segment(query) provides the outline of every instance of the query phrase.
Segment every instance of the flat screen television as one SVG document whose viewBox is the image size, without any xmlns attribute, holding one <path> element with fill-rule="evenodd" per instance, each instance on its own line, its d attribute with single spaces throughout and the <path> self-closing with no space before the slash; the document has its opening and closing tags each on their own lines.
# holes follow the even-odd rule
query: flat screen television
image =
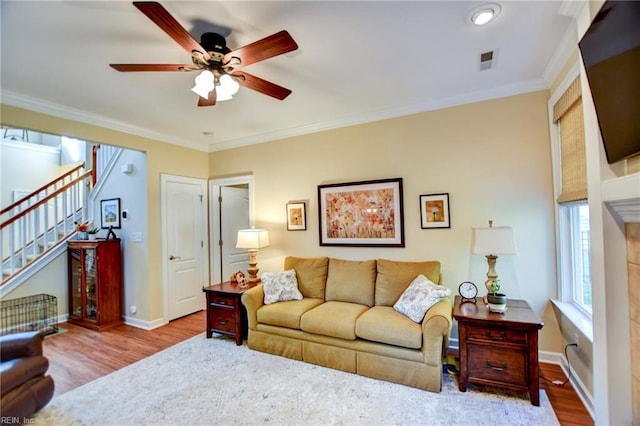
<svg viewBox="0 0 640 426">
<path fill-rule="evenodd" d="M 608 0 L 599 11 L 579 43 L 579 47 L 583 60 L 599 124 L 608 163 L 613 163 L 640 152 L 640 1 L 616 1 Z"/>
</svg>

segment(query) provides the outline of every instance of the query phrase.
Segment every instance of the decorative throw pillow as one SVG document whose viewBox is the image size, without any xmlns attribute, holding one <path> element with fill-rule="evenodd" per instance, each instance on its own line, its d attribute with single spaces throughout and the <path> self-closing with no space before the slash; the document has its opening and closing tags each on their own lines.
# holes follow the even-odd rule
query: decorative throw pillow
<svg viewBox="0 0 640 426">
<path fill-rule="evenodd" d="M 301 300 L 303 297 L 298 289 L 298 285 L 296 277 L 296 271 L 293 269 L 285 271 L 274 273 L 271 272 L 263 273 L 261 277 L 264 293 L 264 304 L 271 304 L 276 302 L 294 300 Z"/>
<path fill-rule="evenodd" d="M 451 294 L 451 290 L 445 287 L 435 284 L 420 273 L 412 282 L 403 293 L 393 307 L 397 311 L 407 316 L 413 321 L 420 324 L 429 308 L 441 300 L 447 297 Z"/>
</svg>

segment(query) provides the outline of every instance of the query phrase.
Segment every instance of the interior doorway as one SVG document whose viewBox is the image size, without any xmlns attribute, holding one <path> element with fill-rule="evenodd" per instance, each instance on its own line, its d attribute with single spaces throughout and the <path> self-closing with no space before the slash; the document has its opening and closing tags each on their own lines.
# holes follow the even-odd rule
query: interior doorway
<svg viewBox="0 0 640 426">
<path fill-rule="evenodd" d="M 206 235 L 206 180 L 161 174 L 161 204 L 163 256 L 163 266 L 165 273 L 165 305 L 167 320 L 172 320 L 204 309 L 204 299 L 201 288 L 206 285 L 206 247 L 204 235 Z"/>
<path fill-rule="evenodd" d="M 210 180 L 210 205 L 211 261 L 211 284 L 228 281 L 231 274 L 239 270 L 246 271 L 248 267 L 248 254 L 246 250 L 235 248 L 238 230 L 250 228 L 252 223 L 253 175 L 228 178 Z"/>
</svg>

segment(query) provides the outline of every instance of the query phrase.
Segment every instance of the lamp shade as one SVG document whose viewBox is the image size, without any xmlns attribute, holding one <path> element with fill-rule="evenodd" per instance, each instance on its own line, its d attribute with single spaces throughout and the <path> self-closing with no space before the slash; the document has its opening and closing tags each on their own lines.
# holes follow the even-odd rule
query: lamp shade
<svg viewBox="0 0 640 426">
<path fill-rule="evenodd" d="M 513 229 L 510 227 L 490 227 L 486 228 L 472 228 L 472 239 L 471 250 L 473 254 L 497 255 L 502 254 L 517 254 L 517 251 L 513 234 Z"/>
<path fill-rule="evenodd" d="M 269 246 L 270 244 L 268 231 L 264 229 L 244 229 L 238 231 L 236 248 L 253 249 L 260 249 Z"/>
</svg>

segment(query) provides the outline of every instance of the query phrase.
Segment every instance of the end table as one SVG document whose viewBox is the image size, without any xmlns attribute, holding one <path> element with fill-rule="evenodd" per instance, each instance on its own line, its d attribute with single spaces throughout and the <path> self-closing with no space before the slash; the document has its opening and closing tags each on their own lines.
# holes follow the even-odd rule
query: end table
<svg viewBox="0 0 640 426">
<path fill-rule="evenodd" d="M 462 302 L 460 296 L 456 296 L 452 315 L 458 322 L 460 368 L 459 389 L 464 392 L 468 383 L 495 386 L 528 393 L 532 404 L 539 407 L 538 331 L 544 324 L 525 300 L 508 300 L 506 313 L 491 313 L 479 297 L 475 302 Z"/>
<path fill-rule="evenodd" d="M 203 291 L 206 295 L 206 305 L 207 309 L 206 318 L 206 337 L 211 338 L 214 332 L 230 337 L 235 338 L 236 345 L 242 345 L 243 340 L 247 335 L 247 316 L 245 307 L 241 302 L 241 297 L 244 292 L 260 283 L 250 283 L 245 287 L 241 287 L 235 282 L 224 282 L 219 284 L 203 287 Z"/>
</svg>

